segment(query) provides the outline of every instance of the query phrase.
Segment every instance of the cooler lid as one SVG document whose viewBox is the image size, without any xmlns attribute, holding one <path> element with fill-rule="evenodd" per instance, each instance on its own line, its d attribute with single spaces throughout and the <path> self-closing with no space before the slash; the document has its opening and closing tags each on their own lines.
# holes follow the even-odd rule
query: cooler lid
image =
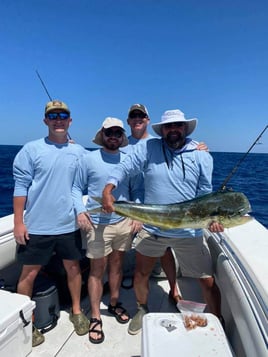
<svg viewBox="0 0 268 357">
<path fill-rule="evenodd" d="M 10 292 L 0 289 L 0 307 L 1 305 L 0 314 L 0 331 L 4 330 L 8 326 L 13 322 L 21 318 L 19 315 L 22 309 L 24 316 L 31 310 L 32 311 L 35 307 L 35 303 L 27 296 L 20 294 Z"/>
<path fill-rule="evenodd" d="M 207 319 L 207 325 L 204 327 L 197 327 L 191 330 L 186 330 L 183 321 L 183 313 L 148 313 L 143 318 L 142 341 L 142 357 L 159 357 L 170 355 L 191 356 L 203 356 L 201 357 L 220 356 L 231 357 L 233 355 L 223 329 L 217 317 L 208 313 L 197 314 Z"/>
</svg>

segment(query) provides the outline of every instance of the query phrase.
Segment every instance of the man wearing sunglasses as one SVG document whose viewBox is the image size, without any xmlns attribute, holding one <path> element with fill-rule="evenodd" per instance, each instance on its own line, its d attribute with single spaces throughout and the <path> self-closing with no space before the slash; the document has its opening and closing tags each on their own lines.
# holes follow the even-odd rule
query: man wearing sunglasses
<svg viewBox="0 0 268 357">
<path fill-rule="evenodd" d="M 129 143 L 129 145 L 134 145 L 139 142 L 139 141 L 144 139 L 148 140 L 149 138 L 153 138 L 153 137 L 148 131 L 148 126 L 150 122 L 149 114 L 147 108 L 142 104 L 134 104 L 129 108 L 127 122 L 130 127 L 131 131 L 131 135 L 128 137 Z"/>
<path fill-rule="evenodd" d="M 15 181 L 14 196 L 14 235 L 18 245 L 18 261 L 23 265 L 17 288 L 17 292 L 31 297 L 35 279 L 42 266 L 47 265 L 54 251 L 63 260 L 63 264 L 67 274 L 68 285 L 72 301 L 72 308 L 69 317 L 78 335 L 85 335 L 88 331 L 88 320 L 81 310 L 80 306 L 81 276 L 79 261 L 82 257 L 82 247 L 79 227 L 76 222 L 71 193 L 71 189 L 78 160 L 86 151 L 82 146 L 70 143 L 68 139 L 68 130 L 71 123 L 70 110 L 64 102 L 58 100 L 54 100 L 47 103 L 45 110 L 45 117 L 43 121 L 48 128 L 48 136 L 25 144 L 16 156 L 13 165 L 13 173 Z M 44 342 L 44 336 L 33 325 L 33 334 L 32 345 L 36 346 Z"/>
<path fill-rule="evenodd" d="M 124 324 L 129 321 L 129 314 L 119 301 L 119 294 L 122 278 L 122 266 L 125 251 L 129 250 L 131 246 L 133 234 L 141 229 L 141 223 L 118 215 L 114 213 L 110 214 L 93 211 L 100 206 L 92 197 L 101 197 L 103 188 L 112 169 L 118 165 L 127 155 L 122 150 L 128 145 L 128 141 L 125 132 L 122 121 L 116 118 L 108 117 L 104 121 L 93 140 L 94 143 L 101 146 L 100 150 L 91 151 L 81 158 L 74 182 L 73 189 L 73 196 L 79 227 L 86 232 L 87 240 L 87 257 L 90 258 L 90 273 L 88 283 L 88 290 L 91 308 L 91 314 L 89 336 L 89 340 L 95 344 L 103 342 L 104 336 L 100 311 L 100 304 L 103 292 L 103 277 L 106 269 L 108 266 L 108 278 L 110 290 L 110 302 L 108 308 L 108 312 L 114 316 L 119 323 Z M 127 176 L 117 188 L 114 193 L 117 200 L 130 200 L 130 195 L 134 201 L 140 198 L 140 190 L 141 184 L 137 180 L 132 184 Z M 85 206 L 83 203 L 82 196 L 84 187 L 87 187 L 88 193 L 88 199 Z"/>
</svg>

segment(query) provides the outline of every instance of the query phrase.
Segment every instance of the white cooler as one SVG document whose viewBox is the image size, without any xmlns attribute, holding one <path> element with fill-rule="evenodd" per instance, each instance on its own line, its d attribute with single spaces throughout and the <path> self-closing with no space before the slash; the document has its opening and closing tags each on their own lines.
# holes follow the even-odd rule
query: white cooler
<svg viewBox="0 0 268 357">
<path fill-rule="evenodd" d="M 24 295 L 8 292 L 9 291 L 0 290 L 0 357 L 4 356 L 7 357 L 25 357 L 32 351 L 32 314 L 35 304 L 30 298 Z"/>
<path fill-rule="evenodd" d="M 197 327 L 191 330 L 186 330 L 183 321 L 183 315 L 180 313 L 148 313 L 143 317 L 142 340 L 142 357 L 165 357 L 176 356 L 199 357 L 222 356 L 226 357 L 233 356 L 223 329 L 219 321 L 215 315 L 207 313 L 197 314 L 207 318 L 208 324 L 204 327 Z"/>
</svg>

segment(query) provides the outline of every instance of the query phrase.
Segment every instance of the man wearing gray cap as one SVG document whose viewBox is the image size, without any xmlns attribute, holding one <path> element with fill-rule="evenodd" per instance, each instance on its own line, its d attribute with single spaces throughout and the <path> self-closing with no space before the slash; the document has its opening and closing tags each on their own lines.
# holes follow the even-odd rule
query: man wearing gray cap
<svg viewBox="0 0 268 357">
<path fill-rule="evenodd" d="M 170 204 L 192 199 L 212 191 L 212 178 L 213 162 L 209 152 L 197 150 L 197 143 L 189 137 L 196 127 L 197 119 L 186 119 L 183 112 L 177 109 L 165 111 L 161 118 L 161 122 L 152 125 L 153 130 L 161 137 L 153 139 L 135 146 L 132 153 L 112 171 L 103 192 L 103 209 L 107 212 L 112 212 L 114 199 L 111 193 L 126 175 L 135 175 L 143 171 L 144 179 L 144 204 Z M 149 311 L 147 304 L 149 290 L 148 280 L 157 258 L 164 255 L 168 246 L 173 249 L 177 257 L 182 275 L 198 279 L 200 283 L 205 300 L 211 312 L 220 318 L 221 314 L 220 301 L 220 293 L 214 279 L 210 251 L 204 238 L 202 229 L 173 229 L 165 230 L 145 223 L 141 232 L 137 235 L 135 248 L 137 253 L 136 268 L 134 279 L 134 287 L 138 305 L 138 310 L 129 325 L 128 332 L 132 334 L 138 334 L 142 327 L 142 317 Z M 215 222 L 210 225 L 209 229 L 213 231 L 222 231 L 223 227 Z"/>
</svg>

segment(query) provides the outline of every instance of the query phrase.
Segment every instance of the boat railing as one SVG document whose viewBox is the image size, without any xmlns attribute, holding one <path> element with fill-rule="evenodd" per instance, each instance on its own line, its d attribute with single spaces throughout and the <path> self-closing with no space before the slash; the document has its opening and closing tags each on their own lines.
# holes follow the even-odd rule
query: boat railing
<svg viewBox="0 0 268 357">
<path fill-rule="evenodd" d="M 226 299 L 230 301 L 230 312 L 233 308 L 233 314 L 239 314 L 237 310 L 238 306 L 231 306 L 231 302 L 239 305 L 240 312 L 243 317 L 249 321 L 254 321 L 251 326 L 255 326 L 251 332 L 253 334 L 260 331 L 262 343 L 268 347 L 268 292 L 268 283 L 267 279 L 268 275 L 268 266 L 265 262 L 264 258 L 265 252 L 264 248 L 268 243 L 268 233 L 267 229 L 255 220 L 242 226 L 227 229 L 222 233 L 212 233 L 208 231 L 204 232 L 209 243 L 211 238 L 219 246 L 218 254 L 214 254 L 215 271 L 223 286 L 223 294 L 226 294 Z M 209 244 L 216 249 L 214 244 Z M 238 325 L 238 329 L 244 329 Z M 231 287 L 226 287 L 228 283 Z M 251 327 L 248 327 L 250 332 Z"/>
</svg>

